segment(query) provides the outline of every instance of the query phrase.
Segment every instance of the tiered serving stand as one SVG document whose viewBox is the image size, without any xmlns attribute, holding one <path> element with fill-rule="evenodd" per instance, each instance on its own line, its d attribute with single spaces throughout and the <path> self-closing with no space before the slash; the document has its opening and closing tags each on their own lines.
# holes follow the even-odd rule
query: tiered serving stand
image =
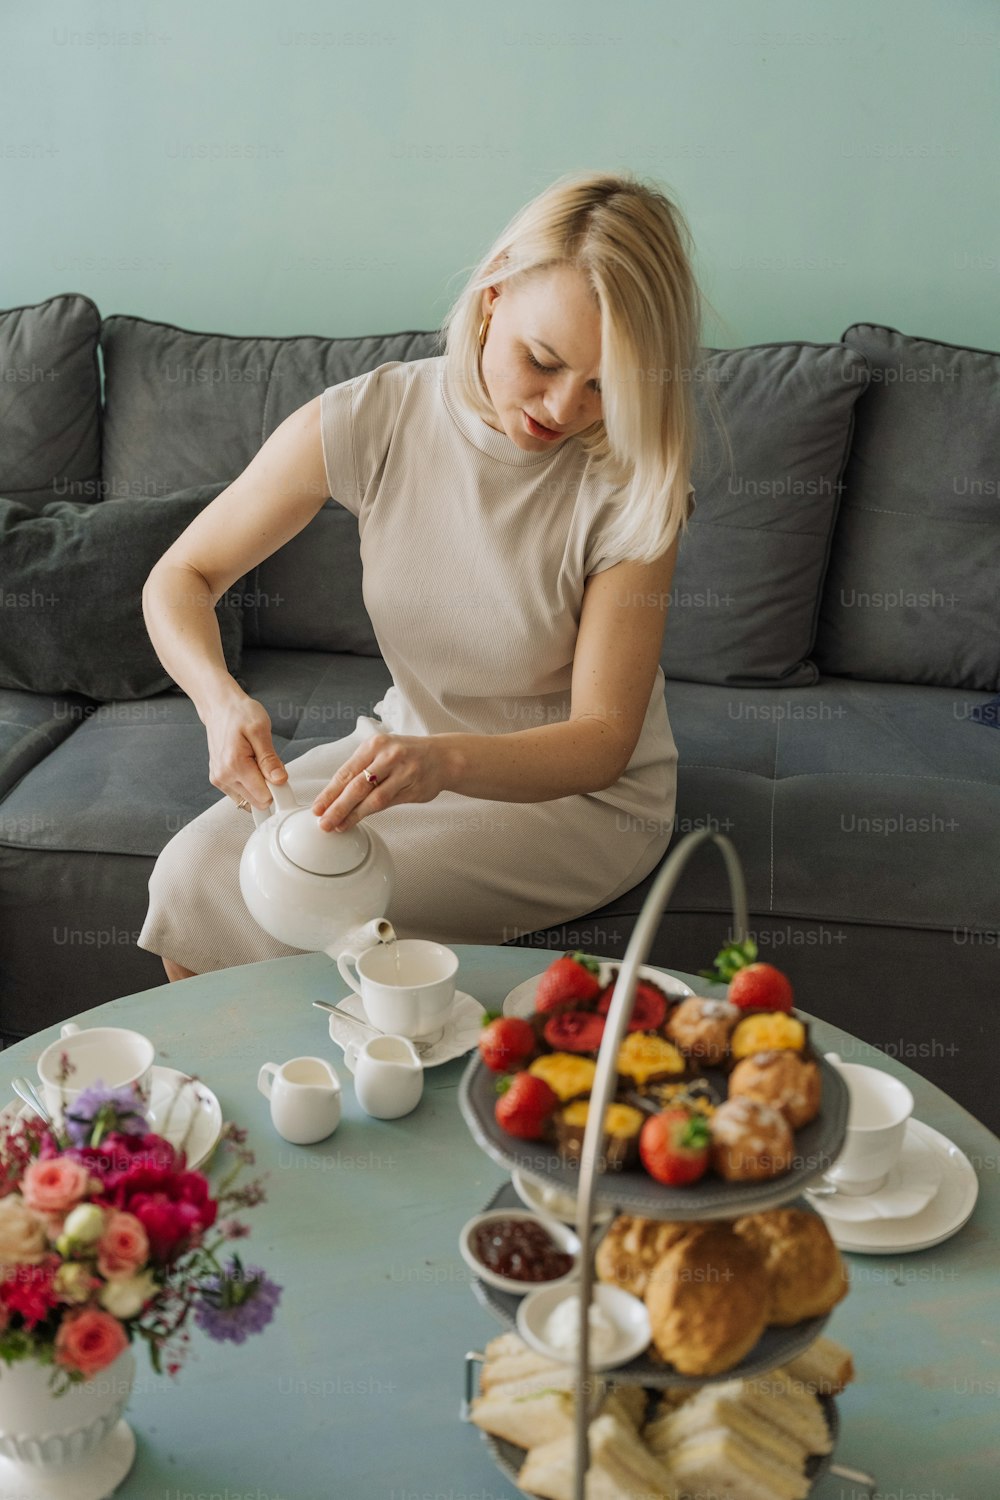
<svg viewBox="0 0 1000 1500">
<path fill-rule="evenodd" d="M 729 1219 L 793 1202 L 806 1184 L 829 1168 L 844 1143 L 849 1095 L 839 1073 L 819 1057 L 824 1097 L 819 1118 L 795 1134 L 795 1162 L 791 1171 L 767 1182 L 734 1184 L 708 1178 L 687 1189 L 667 1189 L 640 1171 L 602 1175 L 600 1157 L 605 1112 L 615 1093 L 617 1055 L 632 1011 L 639 970 L 649 952 L 660 918 L 692 853 L 707 840 L 718 845 L 728 871 L 736 942 L 747 937 L 747 905 L 742 869 L 733 844 L 725 836 L 704 828 L 686 836 L 664 861 L 640 913 L 620 968 L 599 1053 L 579 1168 L 568 1165 L 555 1153 L 505 1134 L 495 1122 L 495 1078 L 476 1056 L 463 1076 L 459 1097 L 461 1110 L 477 1143 L 496 1163 L 511 1170 L 520 1169 L 577 1198 L 576 1232 L 581 1243 L 580 1322 L 576 1391 L 575 1498 L 582 1500 L 589 1461 L 589 1428 L 592 1404 L 581 1393 L 597 1391 L 590 1368 L 588 1308 L 593 1296 L 592 1222 L 595 1204 L 647 1218 L 678 1220 Z M 691 1387 L 763 1372 L 790 1360 L 812 1343 L 827 1320 L 819 1317 L 787 1329 L 769 1328 L 744 1362 L 716 1377 L 686 1377 L 644 1355 L 627 1365 L 605 1372 L 606 1379 L 655 1387 Z M 513 1326 L 518 1299 L 493 1290 L 477 1279 L 473 1291 L 503 1322 Z M 492 1438 L 489 1445 L 500 1467 L 515 1484 L 522 1450 Z M 823 1402 L 831 1437 L 836 1441 L 838 1425 L 835 1403 L 826 1397 Z M 831 1464 L 830 1455 L 813 1458 L 810 1476 L 814 1482 Z M 513 1190 L 505 1185 L 488 1207 L 513 1205 Z"/>
</svg>

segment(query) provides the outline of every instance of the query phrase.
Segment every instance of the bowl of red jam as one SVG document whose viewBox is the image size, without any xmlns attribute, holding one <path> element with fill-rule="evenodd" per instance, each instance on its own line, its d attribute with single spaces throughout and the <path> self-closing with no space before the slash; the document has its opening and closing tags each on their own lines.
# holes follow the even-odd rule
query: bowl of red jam
<svg viewBox="0 0 1000 1500">
<path fill-rule="evenodd" d="M 577 1235 L 567 1226 L 522 1209 L 508 1208 L 477 1215 L 464 1226 L 459 1237 L 460 1252 L 473 1273 L 492 1286 L 515 1295 L 522 1295 L 541 1286 L 550 1286 L 571 1280 L 578 1272 L 581 1246 Z"/>
</svg>

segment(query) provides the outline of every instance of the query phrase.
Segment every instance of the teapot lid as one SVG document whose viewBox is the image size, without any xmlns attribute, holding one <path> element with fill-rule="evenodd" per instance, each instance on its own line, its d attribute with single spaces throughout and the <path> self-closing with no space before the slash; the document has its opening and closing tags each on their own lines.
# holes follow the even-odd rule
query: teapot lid
<svg viewBox="0 0 1000 1500">
<path fill-rule="evenodd" d="M 342 832 L 326 831 L 320 828 L 316 815 L 306 806 L 282 819 L 277 835 L 279 847 L 291 862 L 308 873 L 326 876 L 338 876 L 350 873 L 361 865 L 370 851 L 371 843 L 368 833 L 359 824 Z"/>
</svg>

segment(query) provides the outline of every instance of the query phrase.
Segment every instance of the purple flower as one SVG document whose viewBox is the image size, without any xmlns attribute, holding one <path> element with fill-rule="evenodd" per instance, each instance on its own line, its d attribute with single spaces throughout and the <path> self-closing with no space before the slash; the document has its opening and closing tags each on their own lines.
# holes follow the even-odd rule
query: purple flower
<svg viewBox="0 0 1000 1500">
<path fill-rule="evenodd" d="M 205 1279 L 200 1286 L 201 1298 L 195 1312 L 195 1321 L 210 1337 L 218 1341 L 244 1342 L 250 1334 L 260 1332 L 271 1322 L 282 1291 L 259 1267 L 244 1267 L 235 1255 L 227 1264 L 222 1275 L 214 1275 Z"/>
<path fill-rule="evenodd" d="M 66 1133 L 72 1145 L 77 1147 L 96 1146 L 111 1130 L 128 1135 L 142 1135 L 148 1131 L 144 1102 L 131 1084 L 112 1088 L 97 1080 L 92 1086 L 82 1091 L 72 1105 L 64 1111 Z"/>
</svg>

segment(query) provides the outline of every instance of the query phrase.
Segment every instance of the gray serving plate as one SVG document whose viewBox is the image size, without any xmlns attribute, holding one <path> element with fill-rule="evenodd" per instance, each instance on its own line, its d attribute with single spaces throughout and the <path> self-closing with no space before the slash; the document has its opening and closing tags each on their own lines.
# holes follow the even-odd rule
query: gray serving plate
<svg viewBox="0 0 1000 1500">
<path fill-rule="evenodd" d="M 822 1057 L 816 1057 L 822 1081 L 822 1105 L 819 1117 L 795 1133 L 792 1169 L 775 1178 L 759 1182 L 729 1183 L 711 1173 L 687 1188 L 671 1188 L 658 1183 L 642 1169 L 614 1171 L 596 1176 L 595 1203 L 622 1212 L 653 1219 L 725 1219 L 782 1206 L 798 1195 L 807 1184 L 829 1169 L 840 1151 L 846 1130 L 849 1096 L 841 1074 Z M 478 1055 L 471 1060 L 460 1082 L 459 1105 L 475 1141 L 492 1159 L 507 1170 L 524 1170 L 573 1195 L 578 1191 L 579 1167 L 567 1163 L 558 1152 L 545 1144 L 522 1141 L 505 1133 L 495 1120 L 497 1076 L 488 1070 Z"/>
<path fill-rule="evenodd" d="M 668 1364 L 644 1354 L 625 1365 L 601 1372 L 601 1377 L 607 1380 L 640 1384 L 652 1387 L 694 1389 L 704 1385 L 757 1375 L 784 1364 L 809 1347 L 821 1333 L 829 1318 L 827 1314 L 787 1327 L 767 1327 L 754 1347 L 740 1363 L 715 1376 L 684 1376 Z M 479 1278 L 473 1278 L 472 1289 L 477 1299 L 507 1327 L 515 1327 L 521 1296 L 499 1290 Z M 526 1211 L 513 1186 L 508 1183 L 501 1187 L 481 1212 L 510 1208 L 513 1213 Z M 803 1199 L 789 1206 L 813 1211 Z M 525 1295 L 537 1289 L 538 1283 L 526 1284 Z"/>
</svg>

